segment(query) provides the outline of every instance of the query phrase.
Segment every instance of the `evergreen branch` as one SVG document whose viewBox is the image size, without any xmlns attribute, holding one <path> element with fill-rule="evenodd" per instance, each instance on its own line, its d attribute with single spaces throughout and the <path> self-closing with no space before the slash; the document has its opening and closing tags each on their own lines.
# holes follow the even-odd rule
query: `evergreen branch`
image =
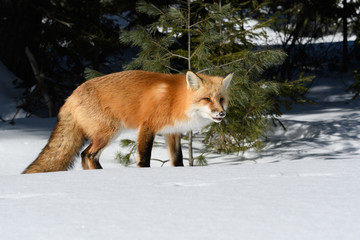
<svg viewBox="0 0 360 240">
<path fill-rule="evenodd" d="M 248 76 L 251 71 L 262 62 L 260 61 L 257 62 L 251 66 L 249 70 L 245 73 L 245 76 Z"/>
<path fill-rule="evenodd" d="M 185 73 L 177 69 L 173 68 L 170 66 L 163 64 L 162 63 L 163 66 L 178 73 L 180 73 L 184 74 Z"/>
<path fill-rule="evenodd" d="M 143 32 L 144 32 L 147 37 L 148 40 L 156 46 L 162 49 L 163 50 L 164 50 L 169 54 L 174 57 L 176 57 L 186 60 L 188 60 L 188 58 L 178 54 L 176 54 L 170 51 L 169 49 L 162 45 L 158 42 L 156 41 L 152 38 L 147 35 L 149 35 L 143 27 L 140 27 Z"/>
<path fill-rule="evenodd" d="M 155 9 L 159 11 L 161 15 L 162 14 L 166 14 L 164 12 L 153 4 L 150 5 L 154 7 L 154 9 Z"/>
<path fill-rule="evenodd" d="M 86 67 L 85 66 L 84 73 L 84 78 L 87 80 L 98 77 L 103 76 L 104 74 L 100 72 L 90 68 Z"/>
<path fill-rule="evenodd" d="M 74 24 L 75 23 L 70 23 L 60 19 L 56 17 L 54 16 L 56 15 L 54 15 L 44 8 L 43 7 L 39 7 L 40 10 L 44 11 L 47 16 L 51 19 L 52 19 L 57 22 L 64 25 L 69 28 L 72 28 Z M 64 18 L 66 17 L 64 16 L 63 16 Z"/>
<path fill-rule="evenodd" d="M 179 14 L 174 15 L 176 16 L 172 16 L 170 17 L 181 18 L 184 22 L 185 24 L 187 21 L 186 17 L 180 12 L 182 11 L 179 11 Z M 175 12 L 177 12 L 175 8 L 170 8 L 169 14 L 170 12 L 170 15 L 172 11 L 175 10 Z"/>
<path fill-rule="evenodd" d="M 144 13 L 150 16 L 164 15 L 165 13 L 160 9 L 153 4 L 152 3 L 148 3 L 144 1 L 140 1 L 137 5 L 136 10 L 137 8 L 137 11 Z M 158 12 L 155 12 L 156 10 Z M 154 9 L 155 11 L 153 11 Z"/>
<path fill-rule="evenodd" d="M 174 57 L 183 58 L 181 59 L 188 60 L 188 58 L 178 54 L 176 54 L 172 52 L 167 48 L 163 46 L 158 42 L 154 41 L 154 39 L 150 38 L 147 39 L 152 42 L 155 45 L 160 48 L 164 50 L 169 54 Z M 146 33 L 145 29 L 142 30 Z"/>
<path fill-rule="evenodd" d="M 246 57 L 244 57 L 239 59 L 238 59 L 227 63 L 215 66 L 213 67 L 216 68 L 220 68 L 228 66 L 238 62 L 246 60 Z M 197 72 L 197 73 L 201 73 L 207 71 L 208 71 L 212 68 L 205 68 L 207 69 L 203 69 Z M 261 51 L 256 53 L 253 55 L 257 55 L 265 53 L 267 51 Z"/>
<path fill-rule="evenodd" d="M 262 66 L 269 66 L 273 65 L 270 63 L 272 62 L 271 59 L 272 56 L 270 55 L 265 55 L 263 59 L 258 59 L 258 61 L 251 66 L 249 70 L 245 73 L 245 76 L 249 75 L 252 70 L 258 66 L 260 66 L 261 69 L 261 63 L 266 64 Z"/>
<path fill-rule="evenodd" d="M 190 57 L 189 61 L 194 57 L 197 52 L 199 52 L 200 49 L 202 49 L 200 48 L 204 46 L 204 42 L 203 42 L 200 44 L 199 45 L 193 52 L 190 56 L 189 59 Z"/>
<path fill-rule="evenodd" d="M 235 60 L 227 63 L 215 66 L 213 67 L 216 68 L 222 68 L 233 64 L 239 62 L 243 61 L 247 59 L 247 57 L 243 57 L 239 59 L 237 59 Z M 254 57 L 255 56 L 267 53 L 268 50 L 264 50 L 262 51 L 261 51 L 254 53 Z M 203 69 L 197 72 L 198 73 L 200 73 L 211 70 L 211 68 L 206 68 L 204 69 Z M 258 65 L 259 64 L 254 64 L 253 66 L 254 68 L 254 65 Z"/>
<path fill-rule="evenodd" d="M 189 59 L 189 61 L 191 60 L 187 57 L 185 57 L 181 55 L 175 54 L 170 51 L 167 49 L 166 49 L 169 54 L 174 57 L 177 57 L 188 61 Z"/>
<path fill-rule="evenodd" d="M 209 20 L 210 19 L 212 18 L 210 17 L 208 17 L 204 19 L 193 24 L 189 25 L 189 28 L 191 28 L 201 23 Z"/>
</svg>

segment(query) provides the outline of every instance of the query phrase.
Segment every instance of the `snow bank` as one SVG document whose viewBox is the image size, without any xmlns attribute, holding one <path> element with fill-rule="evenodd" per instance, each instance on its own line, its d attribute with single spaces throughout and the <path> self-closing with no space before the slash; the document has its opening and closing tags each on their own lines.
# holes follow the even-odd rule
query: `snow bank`
<svg viewBox="0 0 360 240">
<path fill-rule="evenodd" d="M 45 174 L 2 176 L 0 188 L 0 219 L 1 237 L 8 240 L 15 239 L 43 240 L 54 239 L 158 239 L 227 239 L 294 239 L 335 239 L 360 239 L 360 209 L 358 205 L 360 198 L 359 174 L 360 162 L 355 160 L 343 161 L 300 161 L 223 167 L 163 168 L 140 169 L 134 168 L 108 169 L 97 171 L 76 171 Z"/>
<path fill-rule="evenodd" d="M 290 37 L 281 32 L 277 32 L 269 27 L 256 28 L 259 23 L 257 20 L 252 19 L 248 19 L 244 26 L 245 29 L 254 33 L 259 34 L 265 34 L 267 37 L 260 36 L 255 38 L 249 38 L 248 36 L 248 41 L 256 45 L 265 46 L 280 46 Z M 332 35 L 327 35 L 320 38 L 315 39 L 308 37 L 304 37 L 300 39 L 302 44 L 309 44 L 332 43 L 343 42 L 343 34 L 339 32 Z M 355 35 L 351 35 L 347 37 L 349 42 L 355 41 L 357 37 Z"/>
</svg>

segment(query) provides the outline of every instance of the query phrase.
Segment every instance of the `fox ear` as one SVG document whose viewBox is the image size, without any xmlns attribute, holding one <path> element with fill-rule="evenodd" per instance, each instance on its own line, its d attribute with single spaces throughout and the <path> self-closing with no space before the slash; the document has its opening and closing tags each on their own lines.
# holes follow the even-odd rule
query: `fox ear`
<svg viewBox="0 0 360 240">
<path fill-rule="evenodd" d="M 186 80 L 188 88 L 191 89 L 196 90 L 200 88 L 202 82 L 201 78 L 196 75 L 196 74 L 191 71 L 187 71 L 186 76 Z"/>
<path fill-rule="evenodd" d="M 225 91 L 229 86 L 233 76 L 233 73 L 228 74 L 225 78 L 224 78 L 222 82 L 223 88 Z"/>
</svg>

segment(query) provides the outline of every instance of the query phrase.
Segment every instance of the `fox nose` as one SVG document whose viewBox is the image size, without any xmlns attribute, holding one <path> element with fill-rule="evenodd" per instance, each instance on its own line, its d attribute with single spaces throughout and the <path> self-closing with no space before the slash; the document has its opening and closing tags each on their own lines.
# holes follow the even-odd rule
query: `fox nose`
<svg viewBox="0 0 360 240">
<path fill-rule="evenodd" d="M 221 117 L 225 117 L 226 116 L 226 112 L 225 111 L 221 111 L 220 113 L 219 111 L 219 116 Z"/>
</svg>

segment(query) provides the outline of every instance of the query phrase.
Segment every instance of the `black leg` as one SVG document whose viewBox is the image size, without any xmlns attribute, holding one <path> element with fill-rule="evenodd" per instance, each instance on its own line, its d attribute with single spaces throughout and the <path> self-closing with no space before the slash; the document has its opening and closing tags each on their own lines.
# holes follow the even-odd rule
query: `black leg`
<svg viewBox="0 0 360 240">
<path fill-rule="evenodd" d="M 154 131 L 145 125 L 142 125 L 139 130 L 138 141 L 138 152 L 139 156 L 138 165 L 140 167 L 150 167 L 151 152 L 155 135 Z"/>
</svg>

